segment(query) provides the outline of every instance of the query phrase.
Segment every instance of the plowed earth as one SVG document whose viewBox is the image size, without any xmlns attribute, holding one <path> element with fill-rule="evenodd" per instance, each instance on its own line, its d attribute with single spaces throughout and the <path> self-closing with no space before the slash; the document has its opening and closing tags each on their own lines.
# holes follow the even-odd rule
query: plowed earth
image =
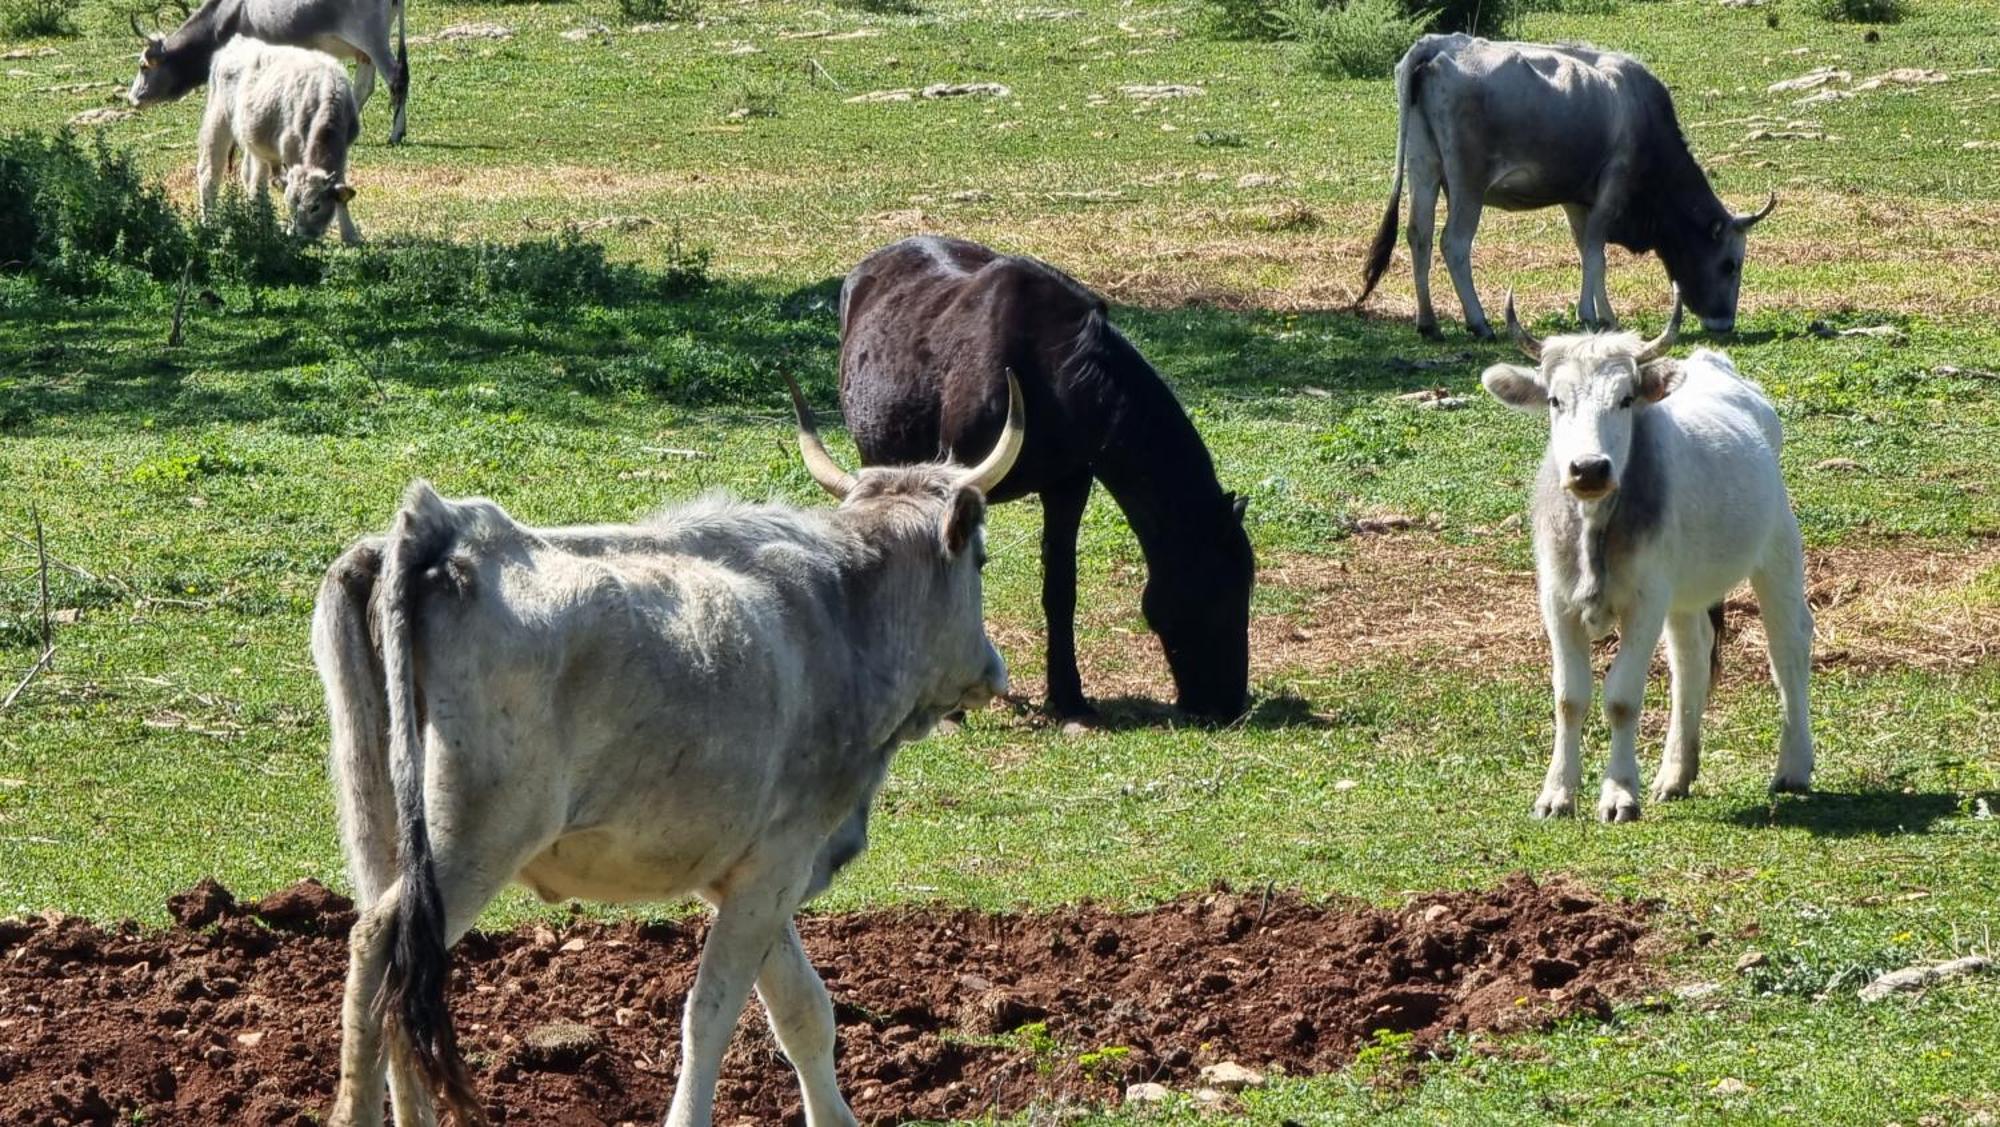
<svg viewBox="0 0 2000 1127">
<path fill-rule="evenodd" d="M 842 1086 L 865 1123 L 1005 1114 L 1035 1103 L 1114 1103 L 1128 1082 L 1192 1086 L 1202 1065 L 1227 1059 L 1296 1075 L 1338 1069 L 1377 1029 L 1409 1033 L 1416 1051 L 1443 1049 L 1451 1032 L 1519 1030 L 1573 1015 L 1608 1015 L 1610 999 L 1645 981 L 1646 907 L 1518 875 L 1492 891 L 1422 895 L 1400 909 L 1308 902 L 1290 894 L 1211 892 L 1136 914 L 1080 906 L 1027 915 L 924 908 L 801 919 L 805 944 L 836 1000 Z M 36 1127 L 64 1124 L 302 1124 L 319 1122 L 336 1083 L 339 1006 L 352 904 L 310 881 L 243 905 L 209 881 L 169 901 L 178 926 L 161 932 L 58 916 L 0 920 L 0 1122 Z M 682 1006 L 706 926 L 688 923 L 589 923 L 469 936 L 456 948 L 453 1010 L 478 1089 L 497 1123 L 578 1125 L 658 1122 L 671 1095 Z M 801 1123 L 795 1081 L 758 1013 L 738 1029 L 718 1095 L 718 1123 Z"/>
</svg>

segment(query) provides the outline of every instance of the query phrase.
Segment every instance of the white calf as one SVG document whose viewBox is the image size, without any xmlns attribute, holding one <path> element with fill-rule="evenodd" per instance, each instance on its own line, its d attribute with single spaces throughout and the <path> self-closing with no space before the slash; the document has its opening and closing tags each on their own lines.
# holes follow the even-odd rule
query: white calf
<svg viewBox="0 0 2000 1127">
<path fill-rule="evenodd" d="M 345 70 L 335 59 L 320 52 L 237 36 L 215 54 L 200 135 L 197 175 L 204 217 L 213 211 L 219 180 L 233 150 L 239 151 L 245 191 L 263 194 L 269 179 L 280 179 L 294 230 L 315 240 L 337 219 L 343 242 L 360 241 L 346 207 L 355 190 L 345 182 L 349 149 L 359 133 L 359 111 Z"/>
<path fill-rule="evenodd" d="M 1554 754 L 1534 810 L 1539 818 L 1572 812 L 1581 781 L 1580 742 L 1592 695 L 1590 641 L 1617 630 L 1620 646 L 1604 681 L 1604 707 L 1613 743 L 1597 809 L 1602 821 L 1631 821 L 1640 815 L 1635 733 L 1650 663 L 1664 626 L 1669 648 L 1673 711 L 1653 798 L 1685 797 L 1698 770 L 1700 721 L 1712 680 L 1721 602 L 1746 577 L 1758 597 L 1784 717 L 1774 791 L 1805 791 L 1814 765 L 1806 696 L 1813 622 L 1805 597 L 1801 537 L 1779 470 L 1780 422 L 1768 399 L 1721 354 L 1700 349 L 1684 362 L 1665 358 L 1681 321 L 1679 300 L 1666 333 L 1650 344 L 1627 332 L 1564 336 L 1538 342 L 1520 327 L 1509 295 L 1507 321 L 1517 340 L 1539 368 L 1495 365 L 1483 373 L 1483 385 L 1504 404 L 1525 413 L 1550 415 L 1552 430 L 1531 503 L 1541 609 L 1553 651 L 1556 714 Z"/>
</svg>

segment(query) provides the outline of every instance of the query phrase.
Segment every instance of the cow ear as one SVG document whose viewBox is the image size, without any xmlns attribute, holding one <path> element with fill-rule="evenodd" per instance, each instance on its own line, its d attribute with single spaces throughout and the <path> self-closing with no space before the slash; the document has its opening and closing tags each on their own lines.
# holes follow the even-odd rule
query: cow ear
<svg viewBox="0 0 2000 1127">
<path fill-rule="evenodd" d="M 1224 494 L 1228 501 L 1235 520 L 1240 524 L 1244 519 L 1249 501 L 1248 495 L 1237 495 L 1232 492 Z"/>
<path fill-rule="evenodd" d="M 348 185 L 342 184 L 335 189 L 335 196 L 338 201 L 343 204 L 349 202 L 353 198 L 356 193 L 354 188 Z"/>
<path fill-rule="evenodd" d="M 986 502 L 982 493 L 968 484 L 957 489 L 943 528 L 943 547 L 947 558 L 955 559 L 976 539 L 983 524 L 986 513 Z"/>
<path fill-rule="evenodd" d="M 1491 395 L 1510 408 L 1526 413 L 1538 413 L 1547 410 L 1548 398 L 1547 391 L 1538 370 L 1510 364 L 1497 364 L 1486 369 L 1481 378 L 1482 384 Z"/>
<path fill-rule="evenodd" d="M 1641 368 L 1638 389 L 1640 396 L 1648 402 L 1658 402 L 1678 388 L 1684 379 L 1684 372 L 1678 360 L 1664 359 L 1646 364 Z"/>
</svg>

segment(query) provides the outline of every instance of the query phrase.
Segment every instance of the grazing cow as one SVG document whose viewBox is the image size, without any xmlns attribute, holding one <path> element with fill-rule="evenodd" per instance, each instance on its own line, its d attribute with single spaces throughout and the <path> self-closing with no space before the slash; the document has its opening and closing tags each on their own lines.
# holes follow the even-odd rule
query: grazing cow
<svg viewBox="0 0 2000 1127">
<path fill-rule="evenodd" d="M 1030 423 L 1023 456 L 990 497 L 1001 502 L 1037 492 L 1043 501 L 1043 604 L 1047 626 L 1047 707 L 1054 716 L 1088 717 L 1075 652 L 1076 551 L 1079 526 L 1094 478 L 1103 482 L 1126 515 L 1148 564 L 1142 610 L 1164 649 L 1183 711 L 1213 719 L 1234 719 L 1247 707 L 1249 606 L 1255 562 L 1242 522 L 1246 501 L 1220 488 L 1208 450 L 1171 391 L 1136 349 L 1108 321 L 1105 300 L 1059 270 L 1032 258 L 1007 256 L 965 240 L 921 236 L 874 251 L 849 274 L 842 289 L 840 379 L 842 406 L 864 463 L 893 464 L 982 449 L 1000 429 L 1007 402 L 1006 371 L 1020 374 Z"/>
<path fill-rule="evenodd" d="M 1605 283 L 1605 244 L 1611 241 L 1638 253 L 1657 252 L 1670 277 L 1708 330 L 1733 330 L 1747 232 L 1775 208 L 1775 195 L 1755 214 L 1736 216 L 1718 199 L 1687 147 L 1667 88 L 1636 59 L 1587 47 L 1496 42 L 1456 34 L 1423 36 L 1402 59 L 1394 72 L 1400 118 L 1391 198 L 1367 260 L 1361 304 L 1381 279 L 1393 250 L 1404 176 L 1409 175 L 1411 213 L 1408 232 L 1418 304 L 1417 328 L 1428 336 L 1438 331 L 1429 285 L 1436 203 L 1440 186 L 1449 198 L 1442 254 L 1471 332 L 1484 339 L 1493 336 L 1472 281 L 1471 248 L 1484 205 L 1518 211 L 1560 205 L 1566 213 L 1584 268 L 1578 315 L 1586 326 L 1616 327 Z"/>
<path fill-rule="evenodd" d="M 1640 815 L 1635 740 L 1649 666 L 1664 625 L 1672 677 L 1672 713 L 1653 797 L 1661 801 L 1686 796 L 1699 768 L 1699 724 L 1715 672 L 1722 600 L 1746 576 L 1757 594 L 1784 719 L 1773 791 L 1805 791 L 1814 767 L 1807 694 L 1813 624 L 1806 598 L 1800 533 L 1779 469 L 1781 426 L 1771 403 L 1723 354 L 1700 349 L 1683 362 L 1666 357 L 1682 320 L 1680 302 L 1663 336 L 1647 344 L 1631 333 L 1559 336 L 1540 343 L 1521 329 L 1508 296 L 1507 325 L 1537 368 L 1498 364 L 1483 372 L 1483 386 L 1509 408 L 1550 417 L 1550 436 L 1531 501 L 1540 606 L 1552 648 L 1556 708 L 1554 753 L 1534 813 L 1541 818 L 1572 812 L 1581 780 L 1580 742 L 1592 695 L 1591 641 L 1617 631 L 1620 644 L 1604 683 L 1604 711 L 1611 730 L 1611 753 L 1596 812 L 1605 821 L 1632 821 Z"/>
<path fill-rule="evenodd" d="M 945 712 L 981 705 L 1006 688 L 1006 668 L 982 628 L 985 489 L 1005 474 L 1022 441 L 1019 399 L 996 448 L 975 468 L 939 463 L 845 473 L 832 466 L 794 389 L 806 460 L 842 504 L 825 513 L 707 497 L 635 524 L 529 529 L 488 500 L 443 501 L 423 482 L 412 485 L 390 533 L 355 545 L 329 569 L 315 608 L 312 650 L 327 696 L 343 843 L 363 911 L 352 932 L 335 1125 L 381 1123 L 385 1055 L 397 1123 L 431 1123 L 433 1088 L 462 1122 L 485 1121 L 458 1053 L 446 1001 L 448 950 L 507 881 L 520 880 L 547 900 L 651 901 L 696 893 L 717 908 L 684 1011 L 679 1078 L 666 1121 L 669 1127 L 708 1125 L 719 1067 L 753 982 L 800 1081 L 810 1127 L 856 1124 L 835 1082 L 833 1009 L 792 924 L 793 913 L 864 847 L 868 808 L 897 744 L 923 736 Z"/>
<path fill-rule="evenodd" d="M 321 52 L 270 44 L 241 35 L 215 54 L 200 133 L 197 175 L 203 216 L 213 209 L 219 182 L 232 151 L 239 152 L 245 190 L 263 195 L 271 178 L 279 179 L 295 232 L 315 240 L 337 219 L 344 243 L 360 241 L 346 207 L 355 191 L 346 181 L 347 151 L 359 132 L 358 110 L 345 72 L 338 62 Z"/>
<path fill-rule="evenodd" d="M 356 62 L 355 93 L 357 106 L 364 106 L 372 93 L 377 69 L 383 70 L 392 97 L 393 123 L 387 140 L 393 145 L 403 140 L 409 77 L 404 30 L 404 0 L 207 0 L 177 29 L 166 37 L 147 36 L 133 16 L 132 28 L 145 42 L 138 71 L 128 93 L 130 102 L 142 107 L 178 100 L 210 79 L 212 58 L 235 36 L 249 36 L 269 43 L 315 49 Z M 392 20 L 397 31 L 393 52 L 389 35 Z"/>
</svg>

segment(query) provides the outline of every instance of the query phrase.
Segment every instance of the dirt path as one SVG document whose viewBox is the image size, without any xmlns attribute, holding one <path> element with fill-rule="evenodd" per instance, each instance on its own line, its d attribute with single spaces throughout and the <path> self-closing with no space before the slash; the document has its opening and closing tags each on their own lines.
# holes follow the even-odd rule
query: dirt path
<svg viewBox="0 0 2000 1127">
<path fill-rule="evenodd" d="M 1646 908 L 1517 875 L 1493 891 L 1419 896 L 1400 910 L 1306 903 L 1291 895 L 1208 893 L 1135 915 L 1085 906 L 1026 916 L 925 909 L 807 918 L 801 931 L 837 1002 L 842 1085 L 865 1123 L 1009 1113 L 1040 1101 L 1112 1103 L 1132 1081 L 1192 1088 L 1202 1066 L 1227 1060 L 1300 1074 L 1339 1068 L 1375 1029 L 1410 1033 L 1413 1051 L 1438 1048 L 1448 1033 L 1533 1027 L 1569 1014 L 1609 1014 L 1608 999 L 1645 982 Z M 334 1083 L 350 904 L 309 881 L 240 908 L 211 883 L 174 898 L 179 927 L 157 934 L 60 917 L 0 921 L 0 1122 L 36 1127 L 64 1124 L 312 1124 L 326 1109 Z M 453 1006 L 478 1087 L 498 1123 L 576 1126 L 655 1122 L 665 1110 L 676 1066 L 679 1017 L 705 928 L 691 924 L 591 924 L 469 937 L 459 948 Z M 721 1083 L 718 1123 L 801 1123 L 794 1081 L 759 1016 L 741 1027 Z"/>
</svg>

